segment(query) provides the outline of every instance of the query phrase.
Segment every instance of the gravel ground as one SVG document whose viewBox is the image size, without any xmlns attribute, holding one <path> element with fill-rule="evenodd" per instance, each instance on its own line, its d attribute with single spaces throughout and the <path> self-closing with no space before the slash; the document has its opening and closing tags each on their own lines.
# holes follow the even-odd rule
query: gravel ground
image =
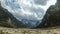
<svg viewBox="0 0 60 34">
<path fill-rule="evenodd" d="M 60 34 L 60 27 L 50 28 L 48 28 L 42 29 L 43 28 L 39 29 L 34 29 L 22 28 L 10 28 L 0 27 L 0 33 L 5 34 Z"/>
</svg>

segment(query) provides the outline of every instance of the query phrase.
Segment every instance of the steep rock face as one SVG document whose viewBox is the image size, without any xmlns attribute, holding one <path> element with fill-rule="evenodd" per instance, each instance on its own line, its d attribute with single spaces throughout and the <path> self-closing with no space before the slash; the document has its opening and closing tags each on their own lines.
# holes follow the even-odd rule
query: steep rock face
<svg viewBox="0 0 60 34">
<path fill-rule="evenodd" d="M 10 26 L 5 22 L 8 20 L 9 16 L 6 11 L 8 11 L 0 6 L 0 26 Z"/>
<path fill-rule="evenodd" d="M 12 14 L 7 11 L 9 10 L 7 10 L 2 7 L 1 8 L 1 3 L 0 5 L 0 26 L 9 27 L 23 27 L 23 25 L 24 24 L 20 23 L 21 22 L 17 20 Z"/>
<path fill-rule="evenodd" d="M 55 24 L 55 20 L 57 23 L 57 18 L 55 14 L 53 14 L 53 12 L 49 9 L 53 8 L 51 6 L 47 11 L 42 21 L 42 23 L 37 27 L 46 27 L 53 26 Z"/>
<path fill-rule="evenodd" d="M 60 0 L 57 0 L 56 6 L 59 7 L 60 7 Z"/>
<path fill-rule="evenodd" d="M 15 18 L 9 11 L 8 13 L 8 10 L 2 7 L 0 3 L 0 26 L 8 27 L 12 27 L 23 28 L 27 26 L 28 25 L 25 25 L 20 21 Z"/>
<path fill-rule="evenodd" d="M 37 27 L 37 28 L 42 27 L 51 27 L 56 26 L 60 26 L 60 0 L 57 0 L 57 2 L 55 6 L 53 5 L 48 9 L 43 19 L 41 24 L 38 26 Z"/>
</svg>

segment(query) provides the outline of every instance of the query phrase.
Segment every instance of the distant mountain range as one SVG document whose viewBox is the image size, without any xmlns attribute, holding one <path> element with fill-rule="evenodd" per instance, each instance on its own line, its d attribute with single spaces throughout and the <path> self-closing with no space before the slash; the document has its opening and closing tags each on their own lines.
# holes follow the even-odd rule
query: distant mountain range
<svg viewBox="0 0 60 34">
<path fill-rule="evenodd" d="M 7 9 L 4 8 L 0 5 L 0 26 L 4 26 L 4 27 L 18 27 L 21 28 L 21 27 L 24 28 L 24 27 L 30 27 L 31 24 L 29 26 L 27 26 L 27 24 L 24 24 L 22 22 L 16 19 Z M 31 22 L 39 22 L 34 20 L 34 21 Z M 26 22 L 27 20 L 25 19 Z M 28 20 L 29 21 L 29 20 Z M 29 23 L 28 24 L 29 24 Z"/>
<path fill-rule="evenodd" d="M 44 27 L 42 28 L 46 27 L 59 26 L 60 26 L 60 6 L 57 5 L 58 4 L 60 3 L 56 3 L 56 5 L 57 6 L 52 5 L 47 11 L 43 19 L 41 24 L 36 27 L 37 28 L 39 28 Z M 0 26 L 9 27 L 20 27 L 18 28 L 22 27 L 26 27 L 26 25 L 25 25 L 20 21 L 15 18 L 12 14 L 7 11 L 9 10 L 7 10 L 2 7 L 1 8 L 1 3 L 0 5 Z"/>
</svg>

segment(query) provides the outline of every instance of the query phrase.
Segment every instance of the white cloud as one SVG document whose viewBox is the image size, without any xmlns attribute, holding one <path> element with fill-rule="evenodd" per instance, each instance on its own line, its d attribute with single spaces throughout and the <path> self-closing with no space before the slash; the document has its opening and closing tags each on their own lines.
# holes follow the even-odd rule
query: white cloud
<svg viewBox="0 0 60 34">
<path fill-rule="evenodd" d="M 46 5 L 48 1 L 49 0 L 34 0 L 35 4 L 40 5 Z"/>
</svg>

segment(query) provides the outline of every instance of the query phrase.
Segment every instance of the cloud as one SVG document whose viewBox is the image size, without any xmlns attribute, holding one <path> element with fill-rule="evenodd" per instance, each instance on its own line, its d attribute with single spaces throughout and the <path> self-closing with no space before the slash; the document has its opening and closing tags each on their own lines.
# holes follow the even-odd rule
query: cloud
<svg viewBox="0 0 60 34">
<path fill-rule="evenodd" d="M 46 5 L 48 0 L 34 0 L 34 2 L 38 5 Z"/>
</svg>

